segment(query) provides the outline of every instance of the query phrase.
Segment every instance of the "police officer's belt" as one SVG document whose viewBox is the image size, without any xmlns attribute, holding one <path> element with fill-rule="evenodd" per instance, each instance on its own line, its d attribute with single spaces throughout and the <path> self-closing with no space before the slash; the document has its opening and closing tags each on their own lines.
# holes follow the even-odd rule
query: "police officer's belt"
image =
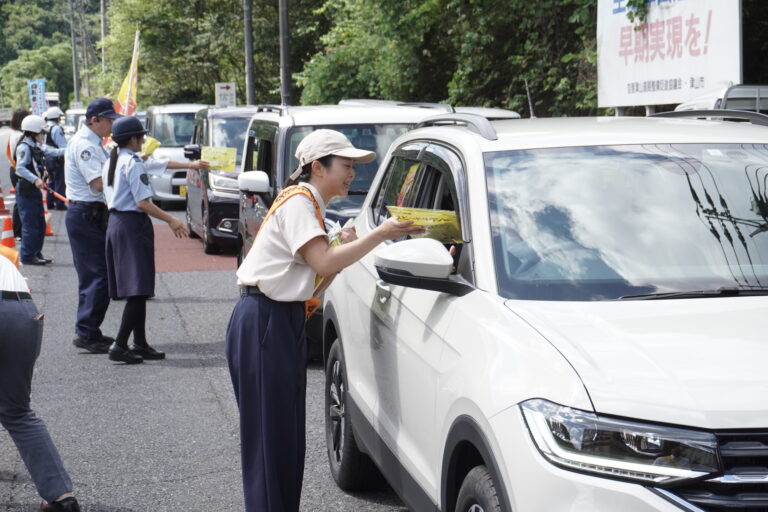
<svg viewBox="0 0 768 512">
<path fill-rule="evenodd" d="M 4 300 L 31 300 L 31 294 L 27 292 L 22 292 L 8 291 L 2 290 L 4 291 L 0 291 L 0 297 Z"/>
<path fill-rule="evenodd" d="M 102 202 L 95 201 L 91 202 L 87 201 L 81 201 L 73 200 L 69 200 L 70 203 L 84 206 L 95 207 L 99 207 L 106 208 L 106 204 Z"/>
</svg>

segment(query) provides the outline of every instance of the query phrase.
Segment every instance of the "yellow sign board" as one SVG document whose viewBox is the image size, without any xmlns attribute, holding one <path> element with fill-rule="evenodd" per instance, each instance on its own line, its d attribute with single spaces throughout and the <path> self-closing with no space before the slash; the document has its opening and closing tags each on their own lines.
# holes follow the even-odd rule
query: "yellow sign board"
<svg viewBox="0 0 768 512">
<path fill-rule="evenodd" d="M 425 227 L 425 233 L 417 235 L 412 235 L 412 238 L 433 238 L 445 244 L 461 242 L 461 231 L 458 223 L 458 219 L 455 211 L 400 207 L 394 206 L 387 206 L 389 213 L 399 221 L 413 221 L 414 225 Z"/>
<path fill-rule="evenodd" d="M 201 149 L 201 160 L 209 162 L 211 169 L 224 172 L 234 172 L 235 170 L 237 152 L 236 148 L 222 147 L 215 147 L 203 146 Z"/>
</svg>

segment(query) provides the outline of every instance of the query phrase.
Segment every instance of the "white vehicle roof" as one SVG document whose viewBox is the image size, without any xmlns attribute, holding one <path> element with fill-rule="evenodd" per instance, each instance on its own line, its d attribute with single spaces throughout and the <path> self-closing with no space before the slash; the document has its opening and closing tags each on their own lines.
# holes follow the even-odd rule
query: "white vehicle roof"
<svg viewBox="0 0 768 512">
<path fill-rule="evenodd" d="M 166 114 L 171 113 L 193 113 L 209 106 L 205 104 L 168 104 L 166 105 L 155 105 L 148 107 L 147 111 L 152 111 L 152 113 Z"/>
<path fill-rule="evenodd" d="M 339 125 L 367 123 L 385 124 L 406 123 L 416 123 L 439 112 L 432 108 L 425 107 L 401 106 L 360 105 L 320 105 L 318 106 L 300 106 L 296 107 L 276 106 L 263 106 L 259 107 L 261 111 L 254 115 L 253 119 L 271 120 L 278 123 L 282 126 L 298 126 Z"/>
<path fill-rule="evenodd" d="M 441 125 L 415 129 L 402 136 L 396 143 L 406 140 L 425 138 L 437 138 L 456 143 L 476 143 L 483 152 L 490 151 L 583 146 L 635 144 L 704 143 L 747 143 L 768 144 L 768 128 L 740 122 L 634 117 L 595 117 L 591 118 L 544 118 L 490 121 L 498 140 L 488 140 L 465 125 Z"/>
</svg>

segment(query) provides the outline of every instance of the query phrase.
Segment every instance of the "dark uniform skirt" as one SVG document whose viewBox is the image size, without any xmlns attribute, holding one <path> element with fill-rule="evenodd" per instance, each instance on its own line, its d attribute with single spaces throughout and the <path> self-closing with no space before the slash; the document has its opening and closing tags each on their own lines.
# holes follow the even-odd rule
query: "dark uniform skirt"
<svg viewBox="0 0 768 512">
<path fill-rule="evenodd" d="M 109 218 L 106 236 L 106 258 L 107 262 L 109 294 L 112 299 L 117 299 L 135 296 L 143 296 L 150 297 L 154 296 L 155 278 L 154 247 L 154 232 L 150 218 L 146 213 L 140 212 L 121 211 L 111 210 Z"/>
</svg>

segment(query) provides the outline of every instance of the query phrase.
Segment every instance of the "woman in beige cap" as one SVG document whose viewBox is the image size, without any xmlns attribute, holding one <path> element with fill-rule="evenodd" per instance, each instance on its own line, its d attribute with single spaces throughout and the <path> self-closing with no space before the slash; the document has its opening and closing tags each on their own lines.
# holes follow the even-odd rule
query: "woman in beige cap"
<svg viewBox="0 0 768 512">
<path fill-rule="evenodd" d="M 237 272 L 241 295 L 230 319 L 226 337 L 226 350 L 233 385 L 240 412 L 241 458 L 246 512 L 298 512 L 302 485 L 305 451 L 305 401 L 306 375 L 305 302 L 312 299 L 316 278 L 332 276 L 359 259 L 383 242 L 424 231 L 408 222 L 398 222 L 392 217 L 363 238 L 357 238 L 353 229 L 344 230 L 344 245 L 329 247 L 323 221 L 325 207 L 332 198 L 346 195 L 355 176 L 355 162 L 369 162 L 375 158 L 375 153 L 355 148 L 342 133 L 321 128 L 303 138 L 296 151 L 299 165 L 290 178 L 290 185 L 278 195 L 264 220 L 251 248 Z"/>
</svg>

